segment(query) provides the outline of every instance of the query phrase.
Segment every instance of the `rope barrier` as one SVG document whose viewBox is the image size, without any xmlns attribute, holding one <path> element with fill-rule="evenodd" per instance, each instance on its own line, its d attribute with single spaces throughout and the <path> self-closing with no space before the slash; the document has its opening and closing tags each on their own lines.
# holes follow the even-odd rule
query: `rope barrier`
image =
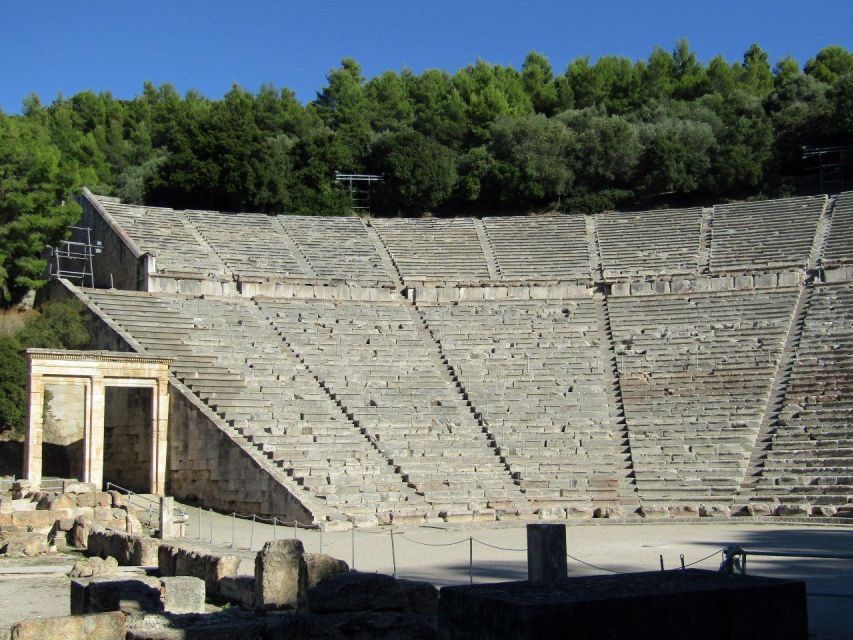
<svg viewBox="0 0 853 640">
<path fill-rule="evenodd" d="M 469 546 L 469 583 L 473 583 L 473 542 L 498 551 L 517 553 L 527 552 L 527 548 L 507 547 L 493 544 L 476 538 L 470 537 L 448 542 L 427 542 L 410 538 L 403 532 L 395 532 L 391 529 L 391 548 L 393 572 L 397 574 L 397 564 L 395 544 L 395 537 L 419 546 L 438 548 L 456 546 L 467 542 Z M 295 519 L 289 523 L 274 516 L 270 518 L 261 517 L 256 514 L 245 514 L 234 512 L 230 514 L 232 521 L 231 548 L 236 550 L 236 518 L 253 522 L 249 534 L 249 545 L 248 550 L 252 550 L 255 534 L 254 523 L 270 523 L 273 528 L 273 539 L 277 539 L 277 526 L 292 526 L 294 531 L 293 535 L 297 538 L 299 528 L 312 529 L 316 527 L 302 525 Z M 671 571 L 693 567 L 710 559 L 724 550 L 718 548 L 708 555 L 689 563 L 685 563 L 683 554 L 679 555 L 681 567 L 665 569 Z M 577 563 L 599 571 L 615 574 L 619 574 L 623 572 L 591 563 L 570 554 L 566 554 L 567 558 Z M 354 527 L 350 530 L 351 559 L 352 567 L 355 568 L 356 552 L 356 532 Z M 320 527 L 319 534 L 320 553 L 323 552 L 324 544 L 334 544 L 340 540 L 324 540 L 324 531 Z M 208 509 L 209 542 L 213 543 L 213 509 Z M 199 506 L 198 515 L 197 538 L 201 539 L 202 518 L 205 510 Z M 389 532 L 360 533 L 358 538 L 362 540 L 369 537 L 386 536 Z M 130 494 L 145 500 L 150 500 L 142 496 L 135 495 L 130 492 Z M 663 556 L 660 555 L 661 567 L 663 567 Z M 228 517 L 227 513 L 222 517 Z"/>
<path fill-rule="evenodd" d="M 423 546 L 432 547 L 443 547 L 452 546 L 463 543 L 468 542 L 470 538 L 465 538 L 454 542 L 446 543 L 428 543 L 404 537 L 402 538 L 409 542 Z"/>
<path fill-rule="evenodd" d="M 595 569 L 615 574 L 619 574 L 621 572 L 603 567 L 587 562 L 575 557 L 570 554 L 566 554 L 568 558 L 569 558 L 583 565 L 585 565 Z"/>
<path fill-rule="evenodd" d="M 511 548 L 503 547 L 484 542 L 480 540 L 475 538 L 474 541 L 484 546 L 499 550 L 505 551 L 516 552 L 525 552 L 528 550 L 525 548 Z"/>
<path fill-rule="evenodd" d="M 722 552 L 723 548 L 716 550 L 707 556 L 701 559 L 685 565 L 681 568 L 687 568 L 695 565 L 705 561 L 711 558 L 717 554 Z"/>
</svg>

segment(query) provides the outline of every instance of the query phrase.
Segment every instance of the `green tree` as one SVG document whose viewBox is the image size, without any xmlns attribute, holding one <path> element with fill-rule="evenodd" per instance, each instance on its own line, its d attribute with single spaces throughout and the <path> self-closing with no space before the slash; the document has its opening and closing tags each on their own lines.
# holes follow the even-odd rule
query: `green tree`
<svg viewBox="0 0 853 640">
<path fill-rule="evenodd" d="M 573 183 L 574 175 L 569 165 L 569 157 L 575 143 L 575 136 L 561 121 L 532 114 L 517 118 L 507 117 L 499 120 L 492 126 L 490 151 L 498 162 L 493 169 L 493 180 L 496 171 L 500 177 L 500 198 L 502 202 L 524 207 L 534 206 L 556 200 L 566 193 Z"/>
<path fill-rule="evenodd" d="M 438 142 L 456 150 L 461 150 L 464 146 L 467 128 L 466 105 L 448 73 L 432 69 L 426 71 L 419 76 L 409 75 L 404 76 L 407 85 L 408 93 L 413 105 L 414 117 L 413 128 L 423 134 L 435 138 Z"/>
<path fill-rule="evenodd" d="M 365 91 L 369 107 L 371 130 L 377 132 L 392 131 L 412 126 L 414 119 L 414 109 L 408 94 L 408 82 L 401 76 L 391 71 L 387 71 L 366 83 Z"/>
<path fill-rule="evenodd" d="M 739 84 L 742 89 L 762 99 L 769 95 L 773 88 L 774 80 L 767 53 L 756 44 L 752 44 L 744 54 L 740 72 Z"/>
<path fill-rule="evenodd" d="M 646 193 L 655 196 L 671 194 L 690 194 L 699 190 L 711 166 L 710 155 L 716 143 L 711 126 L 706 123 L 664 115 L 655 122 L 644 124 L 640 129 L 640 139 L 643 149 L 638 162 L 639 182 L 638 186 Z"/>
<path fill-rule="evenodd" d="M 360 65 L 353 58 L 344 58 L 341 63 L 341 67 L 330 72 L 327 76 L 328 84 L 318 94 L 316 99 L 311 105 L 323 122 L 332 130 L 348 152 L 346 156 L 341 158 L 343 164 L 337 169 L 345 171 L 358 171 L 360 159 L 365 155 L 371 132 L 369 104 L 365 88 L 365 82 Z"/>
<path fill-rule="evenodd" d="M 567 111 L 559 115 L 558 119 L 577 135 L 571 164 L 576 175 L 579 187 L 596 190 L 611 188 L 623 188 L 632 186 L 641 150 L 638 126 L 622 116 L 616 115 L 609 116 L 604 109 L 589 108 L 582 110 Z"/>
<path fill-rule="evenodd" d="M 832 85 L 841 77 L 847 74 L 853 73 L 853 54 L 840 46 L 829 46 L 820 50 L 816 56 L 808 61 L 805 67 L 805 72 L 820 81 Z"/>
<path fill-rule="evenodd" d="M 63 238 L 68 226 L 79 218 L 81 210 L 73 199 L 73 194 L 80 186 L 79 176 L 62 172 L 60 151 L 51 142 L 47 131 L 37 120 L 12 118 L 0 114 L 0 284 L 3 300 L 6 304 L 18 301 L 31 288 L 43 286 L 42 276 L 48 264 L 42 256 L 46 245 L 53 245 Z"/>
<path fill-rule="evenodd" d="M 560 97 L 558 88 L 554 81 L 553 70 L 547 58 L 543 55 L 532 50 L 525 58 L 522 68 L 522 77 L 525 89 L 530 97 L 535 112 L 551 116 L 560 104 Z"/>
<path fill-rule="evenodd" d="M 398 132 L 382 134 L 374 140 L 371 150 L 371 170 L 382 175 L 383 179 L 379 189 L 379 197 L 385 211 L 393 213 L 416 214 L 434 210 L 450 196 L 457 180 L 456 157 L 451 149 L 413 130 L 406 130 Z"/>
</svg>

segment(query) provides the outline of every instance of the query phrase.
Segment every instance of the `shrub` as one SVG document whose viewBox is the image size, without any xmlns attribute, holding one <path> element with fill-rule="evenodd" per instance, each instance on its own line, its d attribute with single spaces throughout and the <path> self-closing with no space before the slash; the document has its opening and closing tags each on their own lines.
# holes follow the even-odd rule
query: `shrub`
<svg viewBox="0 0 853 640">
<path fill-rule="evenodd" d="M 23 434 L 26 416 L 26 401 L 27 368 L 24 350 L 29 348 L 80 349 L 87 348 L 90 343 L 90 338 L 84 318 L 82 305 L 78 301 L 47 302 L 37 314 L 30 316 L 20 330 L 12 336 L 0 336 L 0 431 L 10 430 L 17 435 Z"/>
</svg>

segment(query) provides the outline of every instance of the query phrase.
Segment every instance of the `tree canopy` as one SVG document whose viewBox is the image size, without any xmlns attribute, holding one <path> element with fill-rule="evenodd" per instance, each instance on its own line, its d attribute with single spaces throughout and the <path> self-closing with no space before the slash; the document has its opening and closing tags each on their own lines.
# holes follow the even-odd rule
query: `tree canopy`
<svg viewBox="0 0 853 640">
<path fill-rule="evenodd" d="M 56 242 L 80 213 L 74 197 L 82 186 L 135 203 L 186 208 L 333 215 L 349 212 L 348 194 L 334 183 L 335 171 L 380 173 L 385 177 L 374 197 L 374 215 L 520 213 L 557 207 L 571 213 L 611 207 L 636 208 L 804 193 L 815 188 L 802 159 L 803 146 L 853 145 L 853 53 L 838 45 L 824 48 L 802 66 L 787 57 L 772 66 L 766 52 L 753 44 L 736 63 L 717 57 L 704 64 L 683 40 L 670 51 L 656 47 L 644 61 L 612 56 L 574 59 L 560 73 L 542 53 L 530 52 L 519 69 L 477 61 L 453 73 L 432 69 L 419 74 L 406 69 L 366 78 L 359 64 L 349 57 L 329 73 L 316 98 L 303 106 L 289 89 L 263 85 L 255 94 L 237 86 L 216 101 L 191 90 L 182 96 L 172 86 L 145 84 L 137 98 L 122 101 L 107 93 L 85 92 L 44 105 L 35 95 L 25 100 L 22 115 L 0 115 L 0 282 L 4 303 L 16 301 L 27 288 L 39 286 L 44 244 Z"/>
</svg>

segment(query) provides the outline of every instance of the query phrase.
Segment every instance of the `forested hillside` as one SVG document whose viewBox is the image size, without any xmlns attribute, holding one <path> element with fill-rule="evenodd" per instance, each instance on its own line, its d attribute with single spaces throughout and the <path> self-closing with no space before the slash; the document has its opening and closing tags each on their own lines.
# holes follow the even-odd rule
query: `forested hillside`
<svg viewBox="0 0 853 640">
<path fill-rule="evenodd" d="M 348 195 L 334 183 L 335 171 L 381 173 L 385 178 L 374 202 L 374 214 L 517 213 L 554 207 L 571 212 L 782 195 L 814 188 L 804 177 L 803 145 L 853 144 L 853 54 L 841 47 L 825 47 L 803 66 L 788 58 L 772 66 L 766 53 L 754 44 L 737 63 L 716 58 L 703 65 L 683 41 L 671 53 L 658 48 L 645 60 L 634 62 L 625 58 L 575 59 L 559 74 L 542 54 L 529 53 L 520 70 L 479 61 L 452 74 L 440 70 L 388 72 L 367 80 L 356 61 L 345 58 L 310 104 L 302 105 L 288 89 L 263 86 L 254 94 L 236 86 L 219 101 L 191 92 L 181 97 L 171 86 L 145 85 L 140 96 L 128 101 L 86 92 L 45 105 L 35 95 L 25 101 L 22 116 L 0 115 L 0 275 L 6 303 L 37 283 L 44 265 L 38 255 L 44 245 L 56 241 L 79 212 L 74 198 L 81 185 L 134 202 L 183 208 L 342 215 L 348 211 Z"/>
</svg>

